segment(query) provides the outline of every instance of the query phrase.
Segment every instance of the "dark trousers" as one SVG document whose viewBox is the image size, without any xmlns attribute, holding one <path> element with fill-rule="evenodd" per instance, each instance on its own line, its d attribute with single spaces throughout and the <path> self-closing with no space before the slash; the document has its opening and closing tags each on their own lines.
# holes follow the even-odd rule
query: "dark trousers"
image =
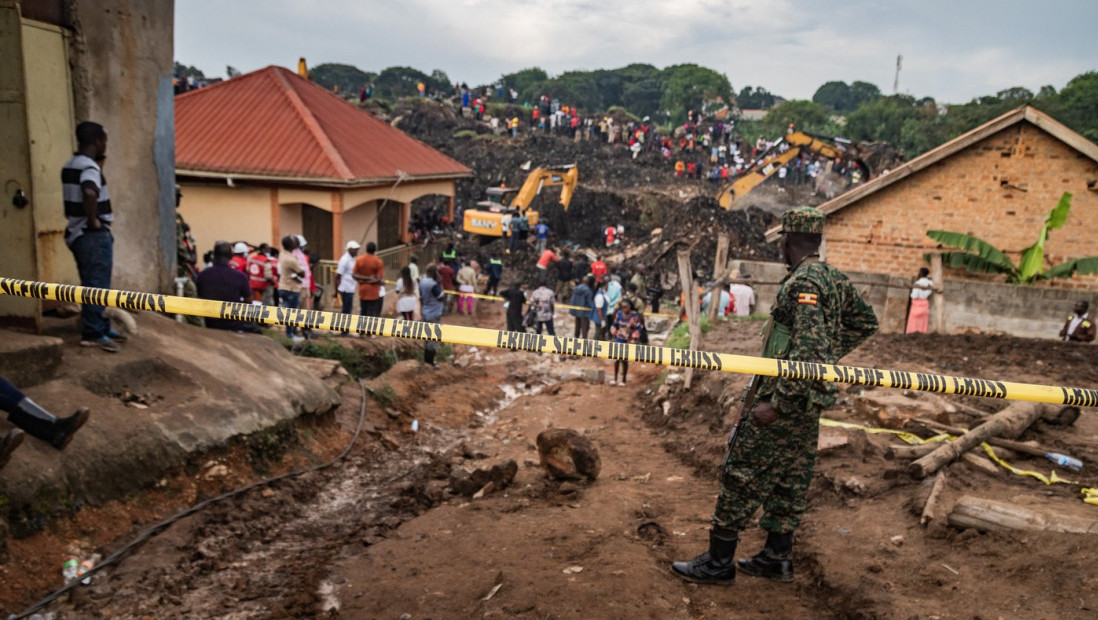
<svg viewBox="0 0 1098 620">
<path fill-rule="evenodd" d="M 590 318 L 586 316 L 582 317 L 575 317 L 575 321 L 574 338 L 580 338 L 587 339 L 588 337 L 590 325 Z"/>
<path fill-rule="evenodd" d="M 344 314 L 351 314 L 353 311 L 353 303 L 355 296 L 355 292 L 344 292 L 340 291 L 341 307 L 341 312 Z"/>
<path fill-rule="evenodd" d="M 520 332 L 524 333 L 525 331 L 523 324 L 523 319 L 522 315 L 515 316 L 510 313 L 506 314 L 507 324 L 507 331 Z"/>
<path fill-rule="evenodd" d="M 293 309 L 297 309 L 300 302 L 300 292 L 292 292 L 288 290 L 280 289 L 278 292 L 281 307 Z M 295 327 L 287 324 L 285 333 L 288 338 L 292 338 L 295 334 Z"/>
<path fill-rule="evenodd" d="M 360 314 L 364 316 L 380 317 L 383 306 L 383 298 L 379 297 L 378 299 L 370 300 L 360 299 Z"/>
<path fill-rule="evenodd" d="M 540 335 L 544 326 L 548 335 L 555 336 L 555 330 L 554 323 L 552 319 L 548 321 L 536 321 L 536 333 Z"/>
<path fill-rule="evenodd" d="M 424 362 L 428 364 L 434 364 L 437 352 L 437 342 L 428 340 L 425 344 L 424 355 Z M 440 324 L 440 318 L 436 318 L 434 319 L 423 319 L 424 322 Z"/>
<path fill-rule="evenodd" d="M 498 295 L 498 290 L 499 278 L 489 276 L 489 277 L 485 291 L 485 295 Z"/>
<path fill-rule="evenodd" d="M 75 240 L 70 247 L 76 261 L 81 285 L 87 287 L 110 288 L 113 262 L 113 236 L 108 229 L 96 231 L 89 230 Z M 104 307 L 84 303 L 81 310 L 81 322 L 82 340 L 97 340 L 106 336 L 110 330 L 109 320 L 104 316 Z"/>
<path fill-rule="evenodd" d="M 4 377 L 0 376 L 0 409 L 10 413 L 15 410 L 18 403 L 24 399 L 25 395 Z"/>
</svg>

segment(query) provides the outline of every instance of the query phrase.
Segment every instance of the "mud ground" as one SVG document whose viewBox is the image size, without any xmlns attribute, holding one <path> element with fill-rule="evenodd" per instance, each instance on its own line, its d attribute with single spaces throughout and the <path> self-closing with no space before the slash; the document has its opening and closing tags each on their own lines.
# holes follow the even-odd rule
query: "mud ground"
<svg viewBox="0 0 1098 620">
<path fill-rule="evenodd" d="M 51 608 L 59 618 L 471 618 L 1090 618 L 1098 614 L 1097 545 L 1086 535 L 980 532 L 918 521 L 930 485 L 903 474 L 903 463 L 883 458 L 883 437 L 864 438 L 820 455 L 807 517 L 795 545 L 796 581 L 786 585 L 742 576 L 733 587 L 703 587 L 679 581 L 668 571 L 669 562 L 694 556 L 705 544 L 728 408 L 720 403 L 738 392 L 744 378 L 726 373 L 699 373 L 686 393 L 672 370 L 633 364 L 626 388 L 571 379 L 576 369 L 613 371 L 607 362 L 458 347 L 453 363 L 436 372 L 411 359 L 368 381 L 363 433 L 347 459 L 328 469 L 256 490 L 181 520 Z M 109 554 L 156 520 L 206 497 L 273 473 L 323 462 L 343 449 L 359 419 L 362 389 L 336 373 L 327 379 L 338 384 L 344 404 L 332 417 L 298 429 L 284 456 L 257 469 L 256 448 L 242 445 L 193 472 L 181 472 L 129 502 L 87 509 L 31 538 L 10 541 L 2 581 L 5 614 L 61 585 L 60 566 L 67 547 Z M 1098 384 L 1098 369 L 1087 363 L 1089 349 L 1046 341 L 970 335 L 951 337 L 877 336 L 845 361 L 854 364 L 1087 386 Z M 958 463 L 947 470 L 947 498 L 968 494 L 1065 512 L 1097 510 L 1079 502 L 1077 486 L 1044 484 L 1002 472 L 994 476 Z M 596 444 L 602 460 L 601 475 L 592 483 L 551 481 L 538 464 L 535 437 L 547 427 L 576 429 Z M 1039 422 L 1024 437 L 1081 457 L 1088 464 L 1078 481 L 1098 486 L 1098 420 L 1087 410 L 1073 428 L 1054 428 Z M 519 469 L 510 485 L 473 497 L 453 493 L 454 473 L 514 459 Z M 758 322 L 728 322 L 706 335 L 705 347 L 738 354 L 757 351 Z M 828 416 L 861 423 L 855 391 L 849 391 Z M 481 304 L 475 325 L 502 326 L 498 308 Z M 755 527 L 744 534 L 741 553 L 756 553 L 765 535 Z M 967 397 L 965 406 L 993 412 L 1002 403 Z M 1028 458 L 1014 463 L 1047 473 L 1051 466 Z M 655 398 L 667 383 L 668 411 Z M 37 564 L 10 560 L 37 557 Z"/>
</svg>

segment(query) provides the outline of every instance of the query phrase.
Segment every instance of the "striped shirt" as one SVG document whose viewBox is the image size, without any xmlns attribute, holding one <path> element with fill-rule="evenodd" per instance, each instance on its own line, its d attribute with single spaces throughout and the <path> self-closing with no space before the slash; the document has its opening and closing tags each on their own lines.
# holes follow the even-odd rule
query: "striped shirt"
<svg viewBox="0 0 1098 620">
<path fill-rule="evenodd" d="M 86 231 L 88 221 L 83 203 L 83 187 L 93 187 L 98 195 L 98 218 L 104 227 L 109 228 L 114 219 L 107 183 L 98 164 L 91 158 L 86 155 L 77 153 L 64 164 L 61 174 L 64 211 L 68 221 L 65 239 L 66 244 L 70 245 Z"/>
</svg>

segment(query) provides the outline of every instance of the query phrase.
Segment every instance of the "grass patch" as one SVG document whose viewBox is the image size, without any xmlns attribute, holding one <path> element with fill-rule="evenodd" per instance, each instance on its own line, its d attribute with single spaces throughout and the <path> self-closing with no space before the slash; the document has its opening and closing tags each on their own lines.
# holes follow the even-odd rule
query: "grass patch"
<svg viewBox="0 0 1098 620">
<path fill-rule="evenodd" d="M 376 376 L 392 367 L 395 363 L 392 351 L 387 349 L 370 353 L 355 347 L 345 347 L 332 336 L 317 336 L 314 330 L 314 339 L 307 342 L 300 351 L 300 356 L 333 360 L 340 362 L 354 380 Z M 265 334 L 283 346 L 292 351 L 292 342 L 281 332 L 265 329 Z"/>
<path fill-rule="evenodd" d="M 675 326 L 663 346 L 671 348 L 685 349 L 689 347 L 690 342 L 689 327 L 686 322 L 681 322 Z M 702 315 L 700 323 L 700 330 L 702 334 L 712 331 L 713 327 L 709 322 L 707 315 Z"/>
<path fill-rule="evenodd" d="M 479 135 L 475 130 L 469 129 L 463 129 L 455 132 L 452 136 L 453 139 L 458 140 L 475 138 Z"/>
</svg>

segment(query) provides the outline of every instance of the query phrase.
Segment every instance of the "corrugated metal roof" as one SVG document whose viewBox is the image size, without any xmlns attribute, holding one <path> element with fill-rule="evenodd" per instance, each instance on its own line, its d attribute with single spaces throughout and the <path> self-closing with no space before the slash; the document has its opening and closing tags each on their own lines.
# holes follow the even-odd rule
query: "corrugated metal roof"
<svg viewBox="0 0 1098 620">
<path fill-rule="evenodd" d="M 472 170 L 287 69 L 271 66 L 214 85 L 182 94 L 175 97 L 176 167 L 182 171 L 264 176 L 346 183 L 390 181 L 404 174 L 413 179 L 471 175 Z"/>
</svg>

